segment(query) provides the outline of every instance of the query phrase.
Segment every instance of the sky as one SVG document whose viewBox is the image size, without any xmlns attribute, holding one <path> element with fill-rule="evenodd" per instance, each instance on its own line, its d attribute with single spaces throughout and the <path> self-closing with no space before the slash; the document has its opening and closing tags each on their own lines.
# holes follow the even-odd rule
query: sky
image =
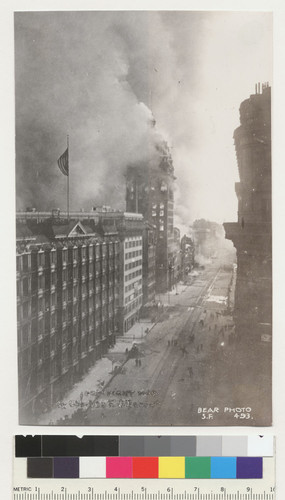
<svg viewBox="0 0 285 500">
<path fill-rule="evenodd" d="M 121 209 L 125 208 L 125 172 L 129 163 L 153 161 L 157 154 L 155 146 L 160 140 L 167 140 L 172 155 L 175 171 L 175 223 L 181 228 L 187 227 L 194 219 L 203 218 L 220 222 L 237 220 L 237 201 L 234 188 L 238 175 L 232 131 L 239 125 L 239 104 L 253 93 L 257 82 L 272 82 L 272 18 L 270 13 L 248 12 L 206 12 L 160 11 L 78 12 L 28 12 L 15 14 L 16 150 L 17 209 L 33 206 L 40 210 L 66 207 L 66 179 L 57 167 L 57 160 L 66 148 L 66 134 L 70 136 L 70 205 L 73 210 L 104 204 Z M 157 125 L 152 126 L 153 117 Z"/>
</svg>

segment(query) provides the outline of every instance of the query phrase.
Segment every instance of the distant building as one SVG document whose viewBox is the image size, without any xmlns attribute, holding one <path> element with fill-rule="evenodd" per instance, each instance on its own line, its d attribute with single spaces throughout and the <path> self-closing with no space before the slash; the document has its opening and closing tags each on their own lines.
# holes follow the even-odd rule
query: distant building
<svg viewBox="0 0 285 500">
<path fill-rule="evenodd" d="M 171 155 L 166 142 L 162 142 L 157 146 L 158 162 L 155 166 L 151 163 L 145 164 L 136 164 L 128 167 L 126 175 L 126 208 L 128 212 L 134 212 L 143 214 L 145 221 L 148 221 L 155 229 L 156 233 L 155 237 L 156 245 L 155 253 L 156 263 L 156 291 L 161 294 L 171 288 L 173 277 L 173 245 L 174 241 L 173 224 L 174 197 L 173 195 L 174 169 Z"/>
<path fill-rule="evenodd" d="M 120 244 L 118 240 L 105 241 L 88 226 L 78 221 L 67 221 L 31 215 L 20 214 L 17 221 L 17 285 L 18 357 L 20 423 L 31 422 L 32 417 L 45 411 L 62 398 L 64 394 L 114 343 L 117 318 L 118 289 Z"/>
<path fill-rule="evenodd" d="M 171 275 L 171 287 L 181 279 L 182 275 L 182 255 L 181 251 L 180 230 L 176 227 L 174 227 L 174 231 L 173 252 L 172 264 Z"/>
<path fill-rule="evenodd" d="M 238 199 L 238 223 L 225 223 L 226 238 L 232 240 L 237 252 L 237 274 L 234 317 L 238 336 L 245 341 L 254 342 L 261 340 L 271 343 L 272 304 L 272 250 L 271 246 L 272 234 L 271 211 L 271 90 L 267 83 L 260 90 L 260 85 L 256 88 L 256 92 L 240 104 L 240 126 L 235 130 L 234 137 L 240 180 L 235 186 Z"/>
<path fill-rule="evenodd" d="M 195 246 L 195 253 L 199 261 L 199 257 L 207 259 L 212 258 L 216 253 L 220 243 L 224 241 L 224 231 L 222 225 L 215 222 L 203 219 L 198 219 L 193 222 L 192 230 Z"/>
<path fill-rule="evenodd" d="M 184 280 L 189 272 L 193 269 L 195 261 L 195 249 L 193 240 L 189 237 L 185 235 L 181 238 L 181 279 Z"/>
</svg>

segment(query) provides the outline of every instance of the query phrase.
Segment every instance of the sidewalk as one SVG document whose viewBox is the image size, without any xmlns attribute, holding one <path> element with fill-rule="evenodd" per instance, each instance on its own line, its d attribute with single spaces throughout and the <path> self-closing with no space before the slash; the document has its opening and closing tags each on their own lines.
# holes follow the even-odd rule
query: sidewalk
<svg viewBox="0 0 285 500">
<path fill-rule="evenodd" d="M 127 360 L 126 353 L 126 349 L 130 350 L 135 342 L 140 343 L 148 334 L 146 331 L 150 332 L 155 323 L 145 322 L 138 322 L 123 336 L 117 338 L 116 344 L 91 368 L 89 372 L 84 375 L 82 380 L 76 383 L 73 387 L 65 396 L 63 400 L 58 402 L 53 409 L 40 417 L 38 424 L 43 425 L 55 425 L 58 420 L 62 418 L 69 418 L 81 407 L 87 406 L 89 400 L 94 398 L 116 375 L 113 370 L 116 367 L 122 366 Z"/>
</svg>

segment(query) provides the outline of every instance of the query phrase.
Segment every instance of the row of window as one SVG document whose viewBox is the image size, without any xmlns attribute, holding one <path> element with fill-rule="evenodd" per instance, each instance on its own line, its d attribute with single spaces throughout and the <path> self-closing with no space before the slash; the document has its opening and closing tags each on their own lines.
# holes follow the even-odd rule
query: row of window
<svg viewBox="0 0 285 500">
<path fill-rule="evenodd" d="M 168 188 L 168 184 L 164 181 L 157 181 L 153 184 L 148 186 L 144 185 L 141 185 L 139 194 L 141 198 L 144 195 L 142 191 L 144 189 L 145 192 L 153 191 L 157 191 L 158 189 L 162 192 L 167 192 Z M 129 184 L 129 189 L 130 193 L 129 195 L 131 199 L 134 199 L 134 194 L 137 190 L 137 186 L 134 184 Z M 164 162 L 168 160 L 163 160 Z"/>
<path fill-rule="evenodd" d="M 125 313 L 126 315 L 130 313 L 132 311 L 139 308 L 142 304 L 142 298 L 140 295 L 140 297 L 125 307 Z"/>
<path fill-rule="evenodd" d="M 142 279 L 138 280 L 137 281 L 130 284 L 125 287 L 125 293 L 127 293 L 129 291 L 142 284 Z"/>
<path fill-rule="evenodd" d="M 128 269 L 132 269 L 141 265 L 142 265 L 142 259 L 138 259 L 133 262 L 131 262 L 127 264 L 125 264 L 125 271 L 130 270 Z"/>
<path fill-rule="evenodd" d="M 24 253 L 16 256 L 17 272 L 27 272 L 31 270 L 31 267 L 43 267 L 46 265 L 57 264 L 57 252 L 60 251 L 62 261 L 66 263 L 69 257 L 76 261 L 78 261 L 79 249 L 77 247 L 70 249 L 65 248 L 60 250 L 54 249 L 46 252 L 41 250 L 32 254 Z M 85 259 L 88 257 L 93 260 L 95 254 L 95 259 L 106 257 L 108 253 L 111 258 L 114 254 L 113 244 L 105 245 L 104 243 L 102 246 L 96 245 L 94 253 L 93 252 L 94 245 L 88 246 L 89 250 L 88 252 L 86 246 L 80 247 L 80 253 L 81 259 Z M 115 243 L 115 253 L 119 254 L 119 244 Z"/>
<path fill-rule="evenodd" d="M 58 306 L 58 313 L 62 313 L 62 321 L 67 321 L 66 311 L 70 311 L 70 315 L 68 312 L 68 319 L 70 320 L 78 314 L 78 303 L 72 303 L 67 306 L 67 298 L 70 302 L 73 298 L 78 298 L 78 286 L 73 294 L 67 293 L 67 290 L 63 290 L 62 296 L 57 297 L 56 293 L 51 294 L 50 298 L 45 300 L 43 296 L 37 299 L 33 297 L 32 301 L 26 301 L 17 307 L 17 318 L 18 322 L 25 321 L 31 319 L 40 314 L 45 315 L 45 320 L 47 321 L 49 317 L 53 318 L 53 311 L 49 308 Z M 96 294 L 94 301 L 93 290 L 91 297 L 89 289 L 89 297 L 83 298 L 87 293 L 87 289 L 82 291 L 81 306 L 81 310 L 83 313 L 93 308 L 93 302 L 96 308 L 101 307 L 101 303 L 114 301 L 115 295 L 112 289 L 109 290 L 107 294 L 107 290 L 103 290 Z M 52 329 L 55 325 L 51 324 Z M 87 306 L 87 301 L 89 302 L 88 307 Z M 67 307 L 63 307 L 65 303 Z"/>
<path fill-rule="evenodd" d="M 152 217 L 156 218 L 157 217 L 157 213 L 156 210 L 152 210 Z M 162 217 L 164 216 L 164 209 L 159 211 L 159 216 Z"/>
<path fill-rule="evenodd" d="M 141 238 L 134 240 L 130 241 L 126 241 L 125 244 L 125 248 L 133 248 L 131 247 L 141 246 L 142 244 L 142 238 Z"/>
<path fill-rule="evenodd" d="M 131 273 L 125 277 L 125 281 L 128 281 L 138 276 L 141 276 L 142 274 L 142 270 L 140 269 L 136 271 Z"/>
<path fill-rule="evenodd" d="M 142 294 L 142 289 L 140 288 L 138 289 L 133 291 L 135 292 L 125 298 L 125 302 L 124 300 L 125 305 L 129 303 L 135 299 L 135 297 L 136 297 Z"/>
<path fill-rule="evenodd" d="M 142 250 L 136 250 L 138 251 L 129 252 L 125 254 L 125 258 L 128 259 L 133 258 L 139 256 L 143 255 L 142 254 Z"/>
<path fill-rule="evenodd" d="M 45 341 L 26 349 L 21 353 L 20 366 L 21 371 L 24 371 L 36 365 L 40 368 L 45 359 L 51 361 L 48 366 L 52 368 L 55 363 L 59 366 L 60 364 L 60 359 L 62 362 L 62 366 L 64 366 L 64 360 L 69 363 L 71 362 L 71 352 L 72 354 L 72 360 L 77 362 L 79 353 L 86 352 L 90 346 L 95 348 L 96 338 L 94 330 L 91 334 L 91 331 L 88 336 L 83 334 L 81 338 L 76 338 L 75 342 L 69 342 L 69 346 L 66 350 L 60 351 L 55 336 L 51 337 L 48 342 Z M 105 321 L 100 331 L 100 337 L 106 335 L 109 330 L 113 325 L 112 323 L 108 325 Z M 50 360 L 51 353 L 57 354 L 54 360 Z M 64 345 L 68 343 L 68 338 L 62 340 L 62 344 Z M 51 368 L 51 375 L 55 375 L 55 374 Z M 40 376 L 41 369 L 39 369 L 38 374 Z"/>
<path fill-rule="evenodd" d="M 164 205 L 165 206 L 163 202 L 162 202 L 158 204 L 152 204 L 152 210 L 156 210 L 159 206 L 159 209 L 164 209 Z"/>
<path fill-rule="evenodd" d="M 114 253 L 113 244 L 108 245 L 104 244 L 102 246 L 98 245 L 92 245 L 84 246 L 80 247 L 80 254 L 78 248 L 69 249 L 69 256 L 74 260 L 78 260 L 79 255 L 81 259 L 85 259 L 89 258 L 89 260 L 93 260 L 95 255 L 96 259 L 100 258 L 105 258 L 109 252 L 110 258 Z M 68 249 L 62 249 L 61 256 L 62 254 L 62 260 L 66 262 L 68 258 Z M 115 245 L 115 252 L 118 253 L 119 251 L 119 245 L 117 242 Z"/>
<path fill-rule="evenodd" d="M 48 320 L 42 318 L 23 325 L 18 331 L 19 339 L 18 337 L 19 344 L 18 344 L 21 349 L 25 349 L 26 346 L 39 340 L 44 337 L 44 333 L 47 329 L 52 333 L 46 337 L 47 341 L 54 338 L 53 331 L 56 327 L 58 322 L 58 318 L 56 314 L 52 314 Z M 64 344 L 69 335 L 73 336 L 78 334 L 77 332 L 78 328 L 77 326 L 79 318 L 78 317 L 78 307 L 77 310 L 73 310 L 71 314 L 68 310 L 62 310 L 62 315 L 59 322 L 62 324 L 73 318 L 76 318 L 76 323 L 72 323 L 63 330 L 62 337 L 58 336 L 56 341 L 60 342 L 61 337 Z M 96 313 L 96 319 L 94 314 L 93 305 L 92 303 L 92 313 L 89 314 L 88 321 L 88 328 L 93 328 L 95 318 L 96 320 L 96 327 L 107 319 L 112 320 L 114 313 L 114 308 L 109 306 L 108 312 L 106 305 Z M 82 334 L 86 329 L 87 321 L 87 317 L 84 316 L 81 320 L 80 325 L 80 330 Z M 87 303 L 86 305 L 86 312 L 87 310 Z"/>
<path fill-rule="evenodd" d="M 22 296 L 27 296 L 31 294 L 33 287 L 33 293 L 37 290 L 44 290 L 57 285 L 57 273 L 53 272 L 48 276 L 41 275 L 36 277 L 31 282 L 31 277 L 26 277 L 17 281 L 17 295 L 19 299 Z M 87 275 L 89 282 L 89 288 L 93 289 L 94 285 L 97 286 L 96 280 L 94 283 L 94 276 L 91 274 Z M 109 285 L 111 286 L 115 279 L 114 271 L 112 269 L 109 273 Z M 68 276 L 66 269 L 62 273 L 62 285 L 67 283 Z M 74 280 L 78 279 L 78 269 L 73 269 L 74 273 L 73 278 Z M 103 275 L 102 280 L 102 284 L 107 284 L 107 277 Z M 82 284 L 83 293 L 85 293 L 86 283 Z M 75 290 L 77 286 L 73 286 L 73 290 Z M 96 277 L 98 277 L 97 274 L 96 272 Z M 84 278 L 84 276 L 81 277 Z"/>
</svg>

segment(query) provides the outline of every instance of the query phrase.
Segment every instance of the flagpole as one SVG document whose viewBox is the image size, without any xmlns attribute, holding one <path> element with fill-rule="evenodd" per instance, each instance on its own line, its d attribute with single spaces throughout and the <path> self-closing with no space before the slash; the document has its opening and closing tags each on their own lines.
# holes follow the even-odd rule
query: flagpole
<svg viewBox="0 0 285 500">
<path fill-rule="evenodd" d="M 69 160 L 69 135 L 67 135 L 67 153 L 68 161 L 67 163 L 68 167 L 67 184 L 67 216 L 69 222 L 69 177 L 70 173 Z"/>
</svg>

